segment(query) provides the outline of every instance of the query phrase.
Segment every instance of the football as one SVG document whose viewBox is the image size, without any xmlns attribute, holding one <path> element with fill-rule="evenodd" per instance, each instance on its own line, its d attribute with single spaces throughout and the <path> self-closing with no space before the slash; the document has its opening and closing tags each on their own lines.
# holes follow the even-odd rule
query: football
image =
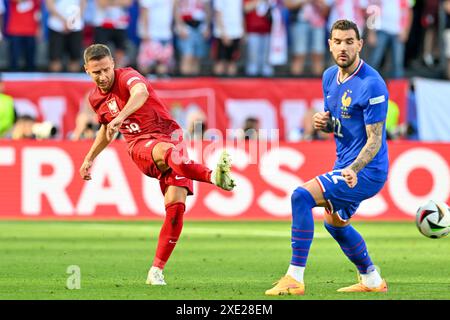
<svg viewBox="0 0 450 320">
<path fill-rule="evenodd" d="M 430 200 L 429 202 L 422 206 L 417 210 L 416 217 L 416 224 L 419 230 L 424 236 L 435 239 L 444 237 L 450 233 L 450 209 L 448 205 L 442 202 Z"/>
</svg>

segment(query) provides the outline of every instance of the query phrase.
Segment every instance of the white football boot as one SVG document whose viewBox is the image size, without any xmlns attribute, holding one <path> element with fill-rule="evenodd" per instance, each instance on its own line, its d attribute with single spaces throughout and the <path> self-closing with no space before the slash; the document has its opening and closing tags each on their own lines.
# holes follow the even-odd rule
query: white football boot
<svg viewBox="0 0 450 320">
<path fill-rule="evenodd" d="M 152 266 L 149 271 L 148 274 L 146 282 L 146 284 L 153 285 L 166 285 L 166 283 L 164 279 L 164 276 L 162 272 L 162 269 L 155 267 Z"/>
</svg>

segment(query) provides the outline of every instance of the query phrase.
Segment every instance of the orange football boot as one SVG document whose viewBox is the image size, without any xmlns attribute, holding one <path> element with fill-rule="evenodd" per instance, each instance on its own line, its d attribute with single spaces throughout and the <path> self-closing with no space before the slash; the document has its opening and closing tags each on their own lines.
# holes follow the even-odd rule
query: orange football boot
<svg viewBox="0 0 450 320">
<path fill-rule="evenodd" d="M 361 280 L 356 284 L 346 287 L 341 288 L 336 291 L 341 292 L 387 292 L 388 290 L 387 284 L 385 280 L 383 279 L 381 284 L 379 287 L 373 288 L 368 287 L 363 284 Z"/>
<path fill-rule="evenodd" d="M 274 287 L 266 291 L 265 290 L 265 295 L 271 296 L 286 295 L 303 295 L 305 291 L 304 283 L 299 282 L 289 275 L 284 275 L 278 282 L 274 283 Z"/>
</svg>

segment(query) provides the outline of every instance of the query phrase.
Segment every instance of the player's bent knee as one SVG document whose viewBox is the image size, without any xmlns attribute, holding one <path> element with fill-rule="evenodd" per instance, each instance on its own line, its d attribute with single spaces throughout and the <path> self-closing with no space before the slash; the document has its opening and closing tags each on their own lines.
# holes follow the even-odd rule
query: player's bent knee
<svg viewBox="0 0 450 320">
<path fill-rule="evenodd" d="M 170 143 L 164 142 L 158 142 L 154 147 L 152 153 L 153 158 L 155 161 L 160 161 L 160 160 L 164 161 L 164 159 L 166 152 L 170 149 L 174 147 L 174 145 Z"/>
<path fill-rule="evenodd" d="M 293 208 L 302 206 L 304 207 L 313 208 L 313 206 L 312 202 L 314 202 L 312 196 L 308 190 L 302 187 L 297 187 L 299 188 L 295 189 L 291 196 L 291 203 Z M 311 202 L 311 198 L 313 201 Z"/>
<path fill-rule="evenodd" d="M 164 142 L 158 142 L 154 147 L 152 151 L 152 157 L 157 167 L 163 172 L 165 172 L 169 167 L 166 162 L 165 157 L 166 154 L 168 150 L 174 147 L 174 145 L 170 143 Z"/>
<path fill-rule="evenodd" d="M 341 220 L 337 213 L 329 214 L 330 213 L 325 213 L 324 220 L 325 225 L 329 224 L 328 225 L 336 227 L 344 227 L 350 224 L 350 222 L 349 220 L 345 221 Z"/>
</svg>

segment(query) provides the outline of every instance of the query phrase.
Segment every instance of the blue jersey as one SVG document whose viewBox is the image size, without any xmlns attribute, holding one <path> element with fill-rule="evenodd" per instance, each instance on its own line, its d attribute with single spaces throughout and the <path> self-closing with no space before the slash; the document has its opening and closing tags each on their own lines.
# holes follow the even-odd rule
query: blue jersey
<svg viewBox="0 0 450 320">
<path fill-rule="evenodd" d="M 323 75 L 323 88 L 325 111 L 329 111 L 334 124 L 334 134 L 336 145 L 337 158 L 334 169 L 342 169 L 347 167 L 355 160 L 367 141 L 366 125 L 372 124 L 386 120 L 388 103 L 388 91 L 384 81 L 377 71 L 368 65 L 361 59 L 359 65 L 351 75 L 341 83 L 339 79 L 339 69 L 336 65 L 327 69 Z M 383 126 L 383 135 L 381 148 L 374 158 L 366 166 L 362 171 L 371 178 L 379 181 L 386 180 L 389 166 L 385 126 Z"/>
</svg>

